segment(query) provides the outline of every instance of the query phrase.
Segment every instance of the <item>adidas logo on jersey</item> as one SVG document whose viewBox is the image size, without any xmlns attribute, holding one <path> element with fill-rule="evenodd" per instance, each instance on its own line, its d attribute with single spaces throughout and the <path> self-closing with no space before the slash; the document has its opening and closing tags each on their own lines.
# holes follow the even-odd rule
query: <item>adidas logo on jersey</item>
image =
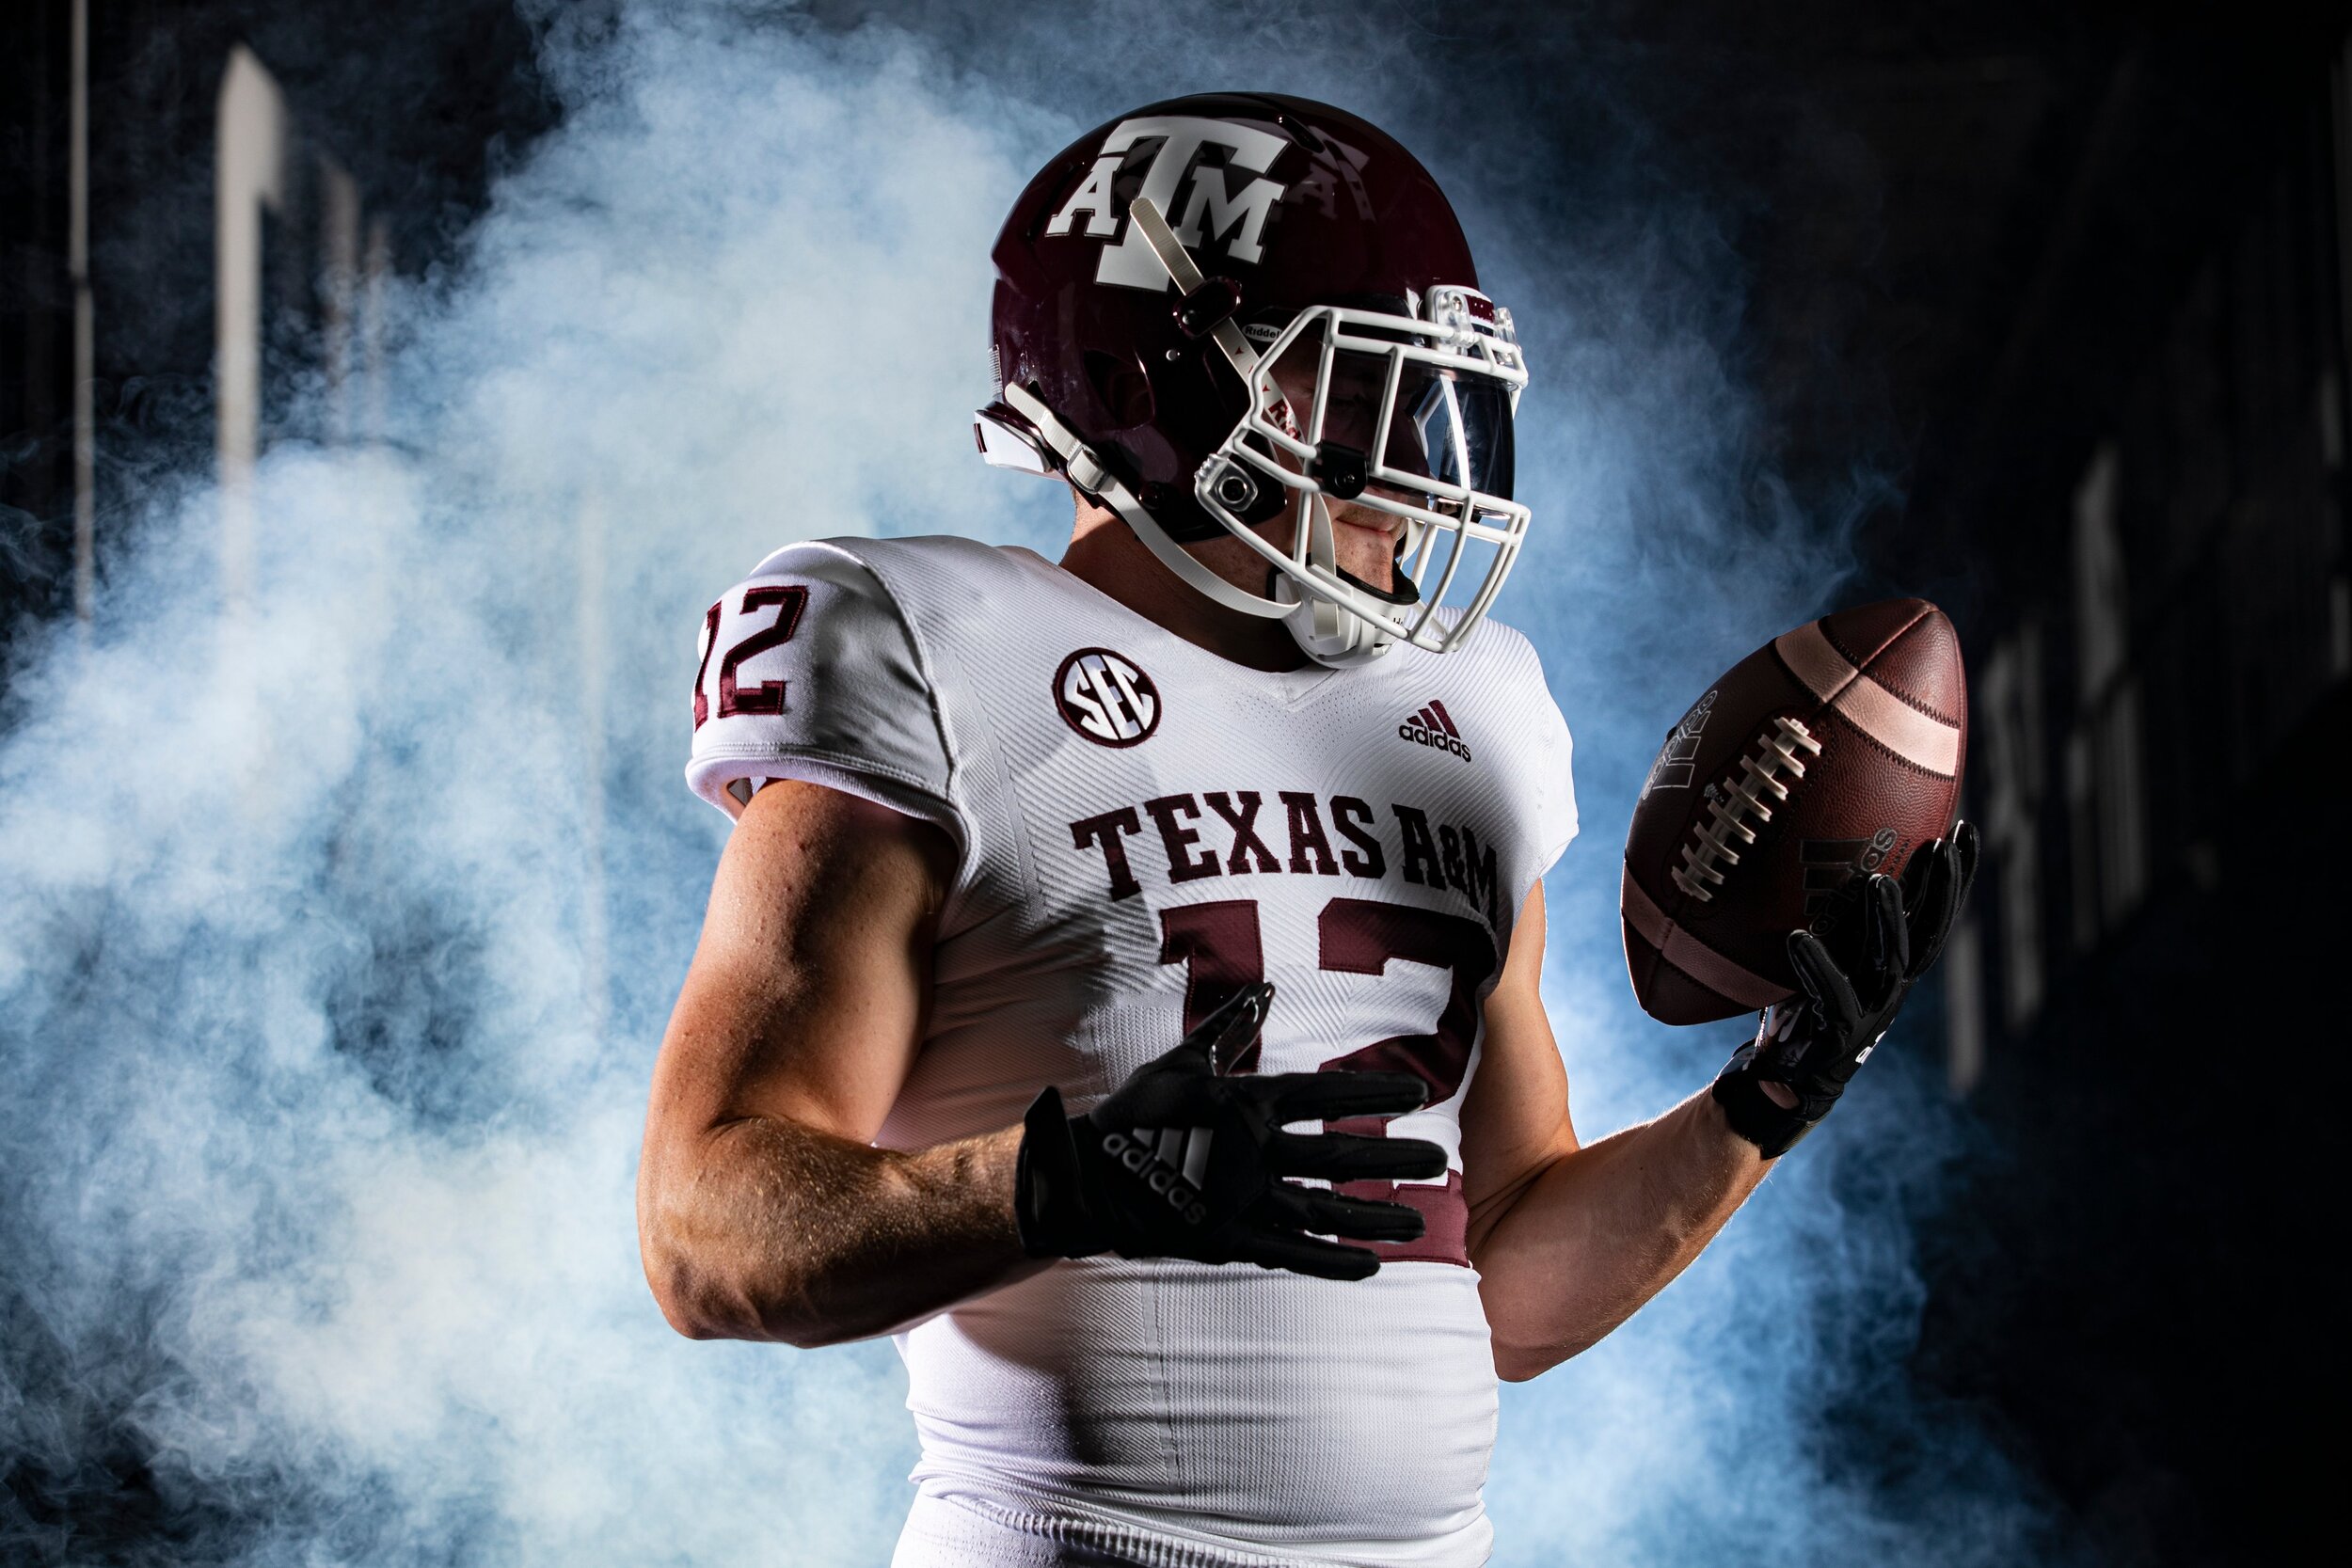
<svg viewBox="0 0 2352 1568">
<path fill-rule="evenodd" d="M 1471 754 L 1441 702 L 1434 700 L 1400 725 L 1397 733 L 1402 737 L 1420 745 L 1444 750 L 1468 761 Z"/>
<path fill-rule="evenodd" d="M 1116 1132 L 1104 1135 L 1101 1147 L 1127 1170 L 1142 1179 L 1153 1193 L 1163 1197 L 1189 1225 L 1200 1225 L 1208 1213 L 1198 1186 L 1205 1172 L 1214 1130 L 1206 1128 L 1137 1129 L 1132 1135 Z"/>
</svg>

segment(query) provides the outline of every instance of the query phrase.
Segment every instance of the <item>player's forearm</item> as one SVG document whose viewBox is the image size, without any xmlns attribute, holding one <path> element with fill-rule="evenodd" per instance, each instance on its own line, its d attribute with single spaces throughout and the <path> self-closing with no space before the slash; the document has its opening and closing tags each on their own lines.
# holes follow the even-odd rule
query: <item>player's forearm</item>
<svg viewBox="0 0 2352 1568">
<path fill-rule="evenodd" d="M 1670 1282 L 1710 1241 L 1771 1167 L 1753 1146 L 1733 1135 L 1720 1108 L 1704 1090 L 1651 1122 L 1625 1130 L 1557 1160 L 1523 1191 L 1486 1236 L 1476 1256 L 1498 1369 L 1507 1380 L 1531 1378 L 1598 1341 Z"/>
<path fill-rule="evenodd" d="M 780 1118 L 748 1117 L 708 1131 L 691 1154 L 648 1169 L 640 1196 L 642 1242 L 649 1278 L 670 1322 L 690 1337 L 778 1340 L 806 1348 L 866 1338 L 894 1329 L 1041 1266 L 1024 1256 L 1014 1216 L 1012 1193 L 1022 1129 L 1014 1127 L 908 1153 L 879 1149 Z"/>
</svg>

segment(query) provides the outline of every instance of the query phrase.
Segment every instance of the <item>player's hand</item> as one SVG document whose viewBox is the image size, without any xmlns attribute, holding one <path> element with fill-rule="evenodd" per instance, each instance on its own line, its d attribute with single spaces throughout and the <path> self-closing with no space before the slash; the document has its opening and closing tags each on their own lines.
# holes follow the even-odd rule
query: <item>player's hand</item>
<svg viewBox="0 0 2352 1568">
<path fill-rule="evenodd" d="M 1284 1132 L 1285 1123 L 1409 1112 L 1424 1103 L 1426 1085 L 1410 1073 L 1354 1071 L 1226 1076 L 1217 1071 L 1258 1032 L 1274 992 L 1261 981 L 1219 1006 L 1173 1049 L 1139 1069 L 1089 1115 L 1069 1117 L 1053 1086 L 1041 1093 L 1027 1113 L 1017 1175 L 1016 1206 L 1024 1248 L 1032 1257 L 1081 1258 L 1111 1250 L 1128 1258 L 1178 1258 L 1212 1263 L 1243 1261 L 1329 1279 L 1362 1279 L 1377 1271 L 1373 1252 L 1316 1238 L 1398 1242 L 1419 1238 L 1425 1223 L 1417 1210 L 1296 1185 L 1285 1178 L 1426 1180 L 1446 1170 L 1444 1150 L 1426 1140 Z"/>
<path fill-rule="evenodd" d="M 1900 884 L 1885 875 L 1870 875 L 1861 886 L 1860 950 L 1840 961 L 1820 937 L 1805 929 L 1790 933 L 1788 948 L 1802 993 L 1765 1011 L 1756 1037 L 1737 1051 L 1712 1088 L 1736 1132 L 1770 1158 L 1785 1152 L 1824 1118 L 1893 1021 L 1910 990 L 1938 958 L 1971 884 L 1978 862 L 1978 835 L 1972 825 L 1962 821 L 1949 838 L 1929 846 L 1915 856 Z"/>
</svg>

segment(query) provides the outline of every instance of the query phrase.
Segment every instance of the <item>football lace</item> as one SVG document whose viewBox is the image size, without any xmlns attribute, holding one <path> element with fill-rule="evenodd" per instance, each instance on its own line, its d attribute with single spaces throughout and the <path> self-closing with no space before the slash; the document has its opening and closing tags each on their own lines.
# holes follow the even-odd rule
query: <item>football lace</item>
<svg viewBox="0 0 2352 1568">
<path fill-rule="evenodd" d="M 1764 797 L 1782 803 L 1790 799 L 1790 781 L 1803 780 L 1807 769 L 1802 753 L 1820 756 L 1822 745 L 1801 721 L 1785 716 L 1774 719 L 1775 731 L 1759 736 L 1755 753 L 1740 757 L 1740 777 L 1712 789 L 1705 819 L 1696 824 L 1692 842 L 1681 850 L 1682 864 L 1670 872 L 1675 884 L 1696 900 L 1707 903 L 1725 879 L 1724 867 L 1737 865 L 1741 858 L 1731 840 L 1752 846 L 1757 837 L 1755 826 L 1771 821 L 1772 809 Z"/>
</svg>

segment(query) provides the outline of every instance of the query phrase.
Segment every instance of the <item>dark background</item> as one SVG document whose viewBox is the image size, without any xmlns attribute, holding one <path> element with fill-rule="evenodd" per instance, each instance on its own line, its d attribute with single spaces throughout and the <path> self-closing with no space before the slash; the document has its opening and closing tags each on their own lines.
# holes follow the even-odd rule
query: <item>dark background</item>
<svg viewBox="0 0 2352 1568">
<path fill-rule="evenodd" d="M 2121 8 L 1964 4 L 1681 4 L 1590 8 L 1371 8 L 1371 24 L 1415 30 L 1429 71 L 1482 80 L 1564 162 L 1616 138 L 1639 140 L 1642 180 L 1704 193 L 1746 283 L 1731 346 L 1762 400 L 1773 475 L 1806 507 L 1859 509 L 1860 591 L 1925 593 L 1962 626 L 1976 692 L 1967 811 L 1989 839 L 1973 930 L 1946 965 L 1948 1079 L 1980 1132 L 1980 1154 L 1918 1221 L 1931 1297 L 1910 1375 L 1921 1392 L 1967 1403 L 2057 1502 L 2063 1555 L 2116 1564 L 2298 1560 L 2331 1523 L 2344 1296 L 2332 1269 L 2332 1145 L 2344 1092 L 2341 1024 L 2318 1004 L 2343 930 L 2331 880 L 2352 626 L 2344 535 L 2352 147 L 2344 18 L 2331 12 L 2158 20 Z M 230 46 L 248 43 L 364 189 L 400 274 L 431 276 L 503 165 L 558 115 L 516 12 L 486 1 L 355 9 L 323 31 L 311 7 L 89 3 L 96 597 L 154 486 L 186 471 L 211 393 L 212 105 Z M 0 680 L 25 619 L 73 615 L 73 280 L 66 261 L 70 5 L 11 0 L 0 94 Z M 979 9 L 819 5 L 795 24 L 840 28 L 877 12 L 975 48 L 995 24 Z M 1881 1474 L 1901 1470 L 1859 1397 L 1843 1427 Z M 44 1510 L 44 1477 L 9 1460 L 4 1481 L 23 1508 Z M 286 322 L 316 315 L 299 267 L 279 277 Z M 122 1496 L 121 1538 L 140 1529 L 135 1486 Z"/>
</svg>

